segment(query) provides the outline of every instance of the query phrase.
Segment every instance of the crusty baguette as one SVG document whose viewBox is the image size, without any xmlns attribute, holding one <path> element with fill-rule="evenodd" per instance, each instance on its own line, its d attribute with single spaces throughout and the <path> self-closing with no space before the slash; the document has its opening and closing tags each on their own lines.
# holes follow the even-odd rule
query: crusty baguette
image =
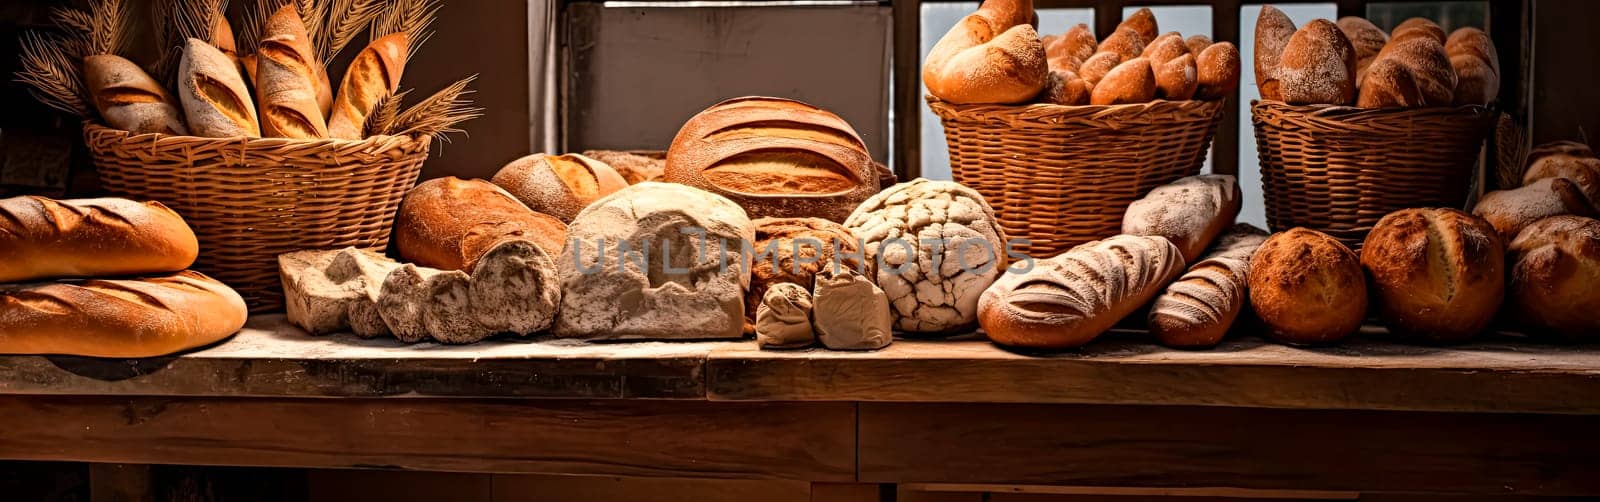
<svg viewBox="0 0 1600 502">
<path fill-rule="evenodd" d="M 1039 349 L 1060 349 L 1076 347 L 1087 343 L 1148 302 L 1185 269 L 1183 259 L 1176 246 L 1165 238 L 1121 235 L 1081 245 L 1050 259 L 1039 260 L 1033 269 L 1024 273 L 1006 273 L 981 294 L 978 305 L 979 322 L 989 339 L 1001 345 Z"/>
<path fill-rule="evenodd" d="M 260 105 L 261 127 L 264 136 L 291 138 L 322 138 L 328 135 L 326 120 L 318 102 L 318 63 L 299 13 L 291 2 L 278 10 L 263 25 L 263 38 L 257 53 L 256 85 L 257 101 Z"/>
<path fill-rule="evenodd" d="M 96 357 L 125 358 L 156 357 L 214 343 L 235 333 L 244 325 L 247 315 L 246 304 L 237 293 L 225 285 L 197 272 L 183 271 L 175 274 L 138 279 L 43 283 L 0 288 L 0 354 L 65 354 Z"/>
<path fill-rule="evenodd" d="M 188 268 L 198 256 L 198 243 L 194 233 L 179 215 L 158 202 L 139 202 L 114 198 L 67 200 L 59 201 L 37 196 L 23 196 L 0 200 L 0 283 L 17 282 L 60 277 L 90 277 L 174 272 Z"/>
<path fill-rule="evenodd" d="M 345 74 L 329 117 L 328 132 L 331 137 L 349 139 L 361 139 L 363 135 L 363 125 L 379 99 L 395 92 L 398 87 L 406 61 L 408 48 L 407 36 L 403 31 L 378 38 L 360 52 L 350 64 Z"/>
<path fill-rule="evenodd" d="M 1247 287 L 1250 260 L 1255 251 L 1266 238 L 1265 232 L 1247 224 L 1240 224 L 1221 238 L 1215 248 L 1175 281 L 1154 301 L 1148 317 L 1148 329 L 1163 345 L 1185 348 L 1201 348 L 1214 346 L 1221 341 L 1247 304 Z"/>
<path fill-rule="evenodd" d="M 1054 70 L 1062 70 L 1076 72 L 1082 63 L 1097 52 L 1098 43 L 1087 25 L 1083 23 L 1077 23 L 1060 37 L 1053 39 L 1050 43 L 1045 45 L 1049 69 Z"/>
<path fill-rule="evenodd" d="M 184 53 L 180 61 L 178 95 L 185 113 L 187 126 L 191 134 L 203 137 L 257 137 L 261 135 L 254 102 L 233 60 L 212 46 L 198 39 L 186 39 Z"/>
<path fill-rule="evenodd" d="M 1275 75 L 1279 85 L 1278 90 L 1283 101 L 1295 105 L 1311 105 L 1315 104 L 1348 105 L 1354 103 L 1357 97 L 1355 79 L 1357 61 L 1354 47 L 1336 25 L 1324 19 L 1314 19 L 1293 34 L 1283 49 Z"/>
<path fill-rule="evenodd" d="M 147 74 L 135 63 L 120 56 L 105 54 L 86 56 L 83 61 L 84 79 L 97 111 L 104 118 L 106 125 L 135 134 L 156 133 L 172 135 L 188 135 L 187 128 L 183 125 L 178 108 L 161 84 Z"/>
</svg>

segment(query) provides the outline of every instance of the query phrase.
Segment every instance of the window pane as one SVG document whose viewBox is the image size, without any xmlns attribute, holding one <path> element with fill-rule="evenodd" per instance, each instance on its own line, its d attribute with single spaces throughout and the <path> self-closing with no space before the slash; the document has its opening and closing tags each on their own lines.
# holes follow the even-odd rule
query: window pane
<svg viewBox="0 0 1600 502">
<path fill-rule="evenodd" d="M 1174 6 L 1132 6 L 1124 7 L 1122 15 L 1124 19 L 1144 7 L 1150 8 L 1156 19 L 1160 32 L 1164 33 L 1176 31 L 1186 38 L 1193 35 L 1205 35 L 1211 38 L 1213 25 L 1212 21 L 1213 11 L 1212 7 L 1207 5 L 1196 5 Z"/>
<path fill-rule="evenodd" d="M 1242 211 L 1237 221 L 1251 223 L 1266 229 L 1265 212 L 1258 154 L 1251 120 L 1250 103 L 1260 97 L 1254 73 L 1254 42 L 1255 24 L 1260 12 L 1260 5 L 1244 5 L 1240 12 L 1241 84 L 1239 106 L 1239 174 L 1242 196 Z M 1285 13 L 1299 26 L 1313 19 L 1320 18 L 1336 20 L 1337 11 L 1334 2 L 1308 4 L 1275 4 L 1277 8 Z"/>
<path fill-rule="evenodd" d="M 1421 17 L 1435 21 L 1448 33 L 1460 27 L 1471 26 L 1488 29 L 1488 6 L 1486 1 L 1429 1 L 1425 2 L 1384 2 L 1367 4 L 1367 18 L 1383 30 L 1390 30 L 1404 20 L 1414 17 Z"/>
</svg>

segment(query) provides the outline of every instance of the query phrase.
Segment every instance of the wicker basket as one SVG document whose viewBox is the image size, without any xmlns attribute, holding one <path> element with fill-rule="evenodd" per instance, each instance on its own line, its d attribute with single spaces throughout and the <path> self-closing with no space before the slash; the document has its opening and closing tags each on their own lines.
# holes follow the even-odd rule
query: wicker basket
<svg viewBox="0 0 1600 502">
<path fill-rule="evenodd" d="M 1494 125 L 1495 115 L 1487 108 L 1476 106 L 1400 109 L 1364 109 L 1330 105 L 1296 106 L 1277 101 L 1253 101 L 1252 116 L 1257 143 L 1268 224 L 1274 232 L 1301 226 L 1327 233 L 1357 250 L 1374 223 L 1392 211 L 1414 207 L 1463 207 L 1471 194 L 1476 167 L 1484 141 Z"/>
<path fill-rule="evenodd" d="M 1222 101 L 1166 101 L 1110 106 L 1014 105 L 953 105 L 928 97 L 929 105 L 943 123 L 954 180 L 980 192 L 994 209 L 1008 238 L 1029 241 L 1015 248 L 1035 257 L 1051 257 L 1079 244 L 1117 234 L 1127 206 L 1153 188 L 1182 177 L 1197 174 L 1204 161 L 1224 108 Z"/>
<path fill-rule="evenodd" d="M 395 213 L 404 193 L 416 183 L 430 144 L 423 138 L 380 136 L 359 140 L 296 140 L 277 138 L 207 138 L 153 134 L 135 135 L 87 122 L 83 130 L 103 187 L 113 193 L 137 199 L 159 201 L 179 212 L 196 232 L 202 249 L 195 268 L 232 286 L 244 297 L 252 312 L 281 310 L 283 302 L 276 258 L 279 254 L 304 249 L 324 249 L 351 246 L 382 252 L 387 245 Z"/>
</svg>

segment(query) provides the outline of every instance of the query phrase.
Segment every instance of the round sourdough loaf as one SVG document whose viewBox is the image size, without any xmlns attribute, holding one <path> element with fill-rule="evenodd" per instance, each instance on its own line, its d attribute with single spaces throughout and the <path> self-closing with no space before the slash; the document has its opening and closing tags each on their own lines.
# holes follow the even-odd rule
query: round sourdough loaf
<svg viewBox="0 0 1600 502">
<path fill-rule="evenodd" d="M 92 277 L 175 272 L 189 267 L 199 255 L 196 235 L 177 213 L 157 202 L 139 202 L 116 198 L 57 200 L 34 196 L 0 199 L 0 283 L 18 282 L 57 277 Z"/>
<path fill-rule="evenodd" d="M 513 240 L 530 241 L 551 256 L 559 254 L 565 243 L 567 228 L 560 220 L 531 210 L 503 189 L 483 180 L 464 180 L 453 177 L 444 177 L 423 182 L 407 193 L 398 210 L 393 238 L 401 257 L 418 265 L 445 270 L 472 271 L 480 258 L 501 243 Z"/>
<path fill-rule="evenodd" d="M 546 154 L 532 154 L 509 163 L 495 174 L 491 182 L 504 189 L 532 210 L 553 216 L 568 224 L 576 214 L 593 201 L 627 186 L 627 181 L 608 164 L 579 154 L 552 155 Z"/>
<path fill-rule="evenodd" d="M 1253 308 L 1269 328 L 1269 336 L 1284 343 L 1306 345 L 1334 343 L 1357 331 L 1366 313 L 1368 298 L 1362 268 L 1356 255 L 1336 239 L 1316 231 L 1299 227 L 1270 236 L 1252 256 L 1248 280 L 1249 295 Z"/>
<path fill-rule="evenodd" d="M 1509 302 L 1518 319 L 1530 328 L 1543 331 L 1535 334 L 1552 334 L 1574 341 L 1593 341 L 1600 338 L 1600 287 L 1595 286 L 1600 283 L 1600 221 L 1590 218 L 1566 215 L 1547 218 L 1528 226 L 1512 242 L 1509 248 L 1512 262 Z"/>
<path fill-rule="evenodd" d="M 1504 243 L 1489 222 L 1455 209 L 1416 209 L 1399 210 L 1382 218 L 1372 229 L 1362 246 L 1361 262 L 1372 282 L 1377 309 L 1390 331 L 1398 336 L 1440 342 L 1464 340 L 1482 332 L 1494 318 L 1504 297 Z"/>
<path fill-rule="evenodd" d="M 57 354 L 117 358 L 156 357 L 214 343 L 237 332 L 245 323 L 247 312 L 243 299 L 229 287 L 197 272 L 183 271 L 175 274 L 137 279 L 38 283 L 0 288 L 0 354 Z"/>
<path fill-rule="evenodd" d="M 678 132 L 667 155 L 664 180 L 700 188 L 728 198 L 743 207 L 751 218 L 776 217 L 818 217 L 837 222 L 845 219 L 855 207 L 878 190 L 878 175 L 865 144 L 847 122 L 830 112 L 802 102 L 771 97 L 744 97 L 721 102 L 692 117 Z"/>
</svg>

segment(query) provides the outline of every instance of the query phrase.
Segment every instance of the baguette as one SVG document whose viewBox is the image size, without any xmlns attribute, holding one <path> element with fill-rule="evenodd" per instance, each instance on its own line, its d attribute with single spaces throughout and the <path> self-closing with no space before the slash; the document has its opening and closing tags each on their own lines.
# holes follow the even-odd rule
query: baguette
<svg viewBox="0 0 1600 502">
<path fill-rule="evenodd" d="M 1081 245 L 1053 258 L 1041 260 L 1027 273 L 1006 273 L 982 293 L 978 305 L 979 322 L 989 339 L 1000 345 L 1037 349 L 1062 349 L 1080 346 L 1087 343 L 1148 302 L 1185 269 L 1183 259 L 1177 247 L 1163 237 L 1118 236 Z"/>
<path fill-rule="evenodd" d="M 178 94 L 185 113 L 187 125 L 191 134 L 203 137 L 257 137 L 261 135 L 256 113 L 256 107 L 236 66 L 225 54 L 201 40 L 190 38 L 185 41 L 184 55 L 180 61 Z"/>
<path fill-rule="evenodd" d="M 363 135 L 362 127 L 378 101 L 383 97 L 391 95 L 397 90 L 406 61 L 408 48 L 407 36 L 403 31 L 384 36 L 372 42 L 356 56 L 349 66 L 341 84 L 329 118 L 328 131 L 331 137 L 349 139 L 361 139 Z"/>
<path fill-rule="evenodd" d="M 191 266 L 198 254 L 198 243 L 194 233 L 179 215 L 158 202 L 139 202 L 114 198 L 67 200 L 59 201 L 33 195 L 0 200 L 0 283 L 18 282 L 61 277 L 87 277 L 177 272 Z"/>
<path fill-rule="evenodd" d="M 1221 341 L 1248 303 L 1246 295 L 1250 260 L 1255 251 L 1266 238 L 1265 232 L 1246 224 L 1240 224 L 1220 239 L 1216 247 L 1172 284 L 1155 300 L 1148 316 L 1148 326 L 1152 334 L 1164 345 L 1181 348 L 1204 348 L 1214 346 Z"/>
<path fill-rule="evenodd" d="M 183 271 L 175 274 L 139 279 L 46 283 L 0 288 L 0 354 L 59 354 L 114 358 L 137 358 L 161 356 L 214 343 L 231 335 L 243 327 L 247 316 L 246 304 L 237 293 L 225 285 L 197 272 Z"/>
<path fill-rule="evenodd" d="M 119 56 L 107 54 L 86 56 L 83 61 L 84 78 L 97 110 L 109 126 L 135 134 L 156 133 L 172 135 L 187 135 L 188 131 L 181 120 L 179 111 L 162 85 L 148 75 L 135 63 Z"/>
<path fill-rule="evenodd" d="M 261 107 L 261 127 L 263 135 L 270 137 L 299 138 L 306 139 L 328 137 L 327 126 L 317 98 L 318 63 L 300 16 L 293 4 L 287 4 L 277 11 L 263 24 L 263 38 L 257 53 L 257 68 L 256 72 L 257 100 Z"/>
</svg>

